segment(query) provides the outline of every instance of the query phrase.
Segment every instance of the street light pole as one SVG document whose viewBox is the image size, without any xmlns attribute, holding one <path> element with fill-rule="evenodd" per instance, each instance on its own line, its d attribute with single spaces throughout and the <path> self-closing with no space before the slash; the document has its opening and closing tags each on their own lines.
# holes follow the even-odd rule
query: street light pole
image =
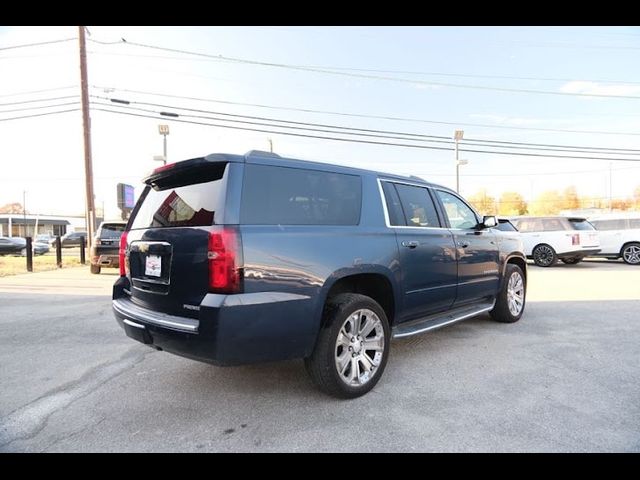
<svg viewBox="0 0 640 480">
<path fill-rule="evenodd" d="M 167 136 L 165 133 L 163 136 L 163 155 L 165 158 L 166 160 L 167 156 Z"/>
<path fill-rule="evenodd" d="M 459 193 L 459 167 L 461 163 L 459 159 L 459 153 L 458 146 L 459 140 L 463 139 L 464 131 L 462 130 L 455 130 L 454 134 L 455 146 L 455 152 L 456 174 L 456 192 Z"/>
<path fill-rule="evenodd" d="M 612 212 L 612 166 L 612 162 L 609 162 L 609 211 Z"/>
<path fill-rule="evenodd" d="M 164 163 L 166 166 L 167 156 L 167 136 L 169 133 L 169 125 L 163 124 L 159 125 L 158 126 L 158 130 L 161 135 L 163 135 L 163 151 Z"/>
</svg>

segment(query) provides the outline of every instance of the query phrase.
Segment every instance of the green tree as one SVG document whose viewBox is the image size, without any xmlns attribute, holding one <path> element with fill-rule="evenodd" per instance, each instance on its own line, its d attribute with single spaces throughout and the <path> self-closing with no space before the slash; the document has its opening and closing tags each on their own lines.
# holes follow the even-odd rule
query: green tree
<svg viewBox="0 0 640 480">
<path fill-rule="evenodd" d="M 498 203 L 498 214 L 507 216 L 516 215 L 524 215 L 527 211 L 527 204 L 522 196 L 516 192 L 503 192 Z"/>
<path fill-rule="evenodd" d="M 555 190 L 549 190 L 551 191 L 546 191 L 541 194 L 533 201 L 529 207 L 529 213 L 533 215 L 551 215 L 558 214 L 563 206 L 563 197 Z"/>
<path fill-rule="evenodd" d="M 578 196 L 577 191 L 575 186 L 569 186 L 563 191 L 562 208 L 564 210 L 575 210 L 580 208 L 580 201 Z"/>
<path fill-rule="evenodd" d="M 475 194 L 468 198 L 468 200 L 480 214 L 485 215 L 495 215 L 497 212 L 497 206 L 495 198 L 493 196 L 489 195 L 486 189 L 481 189 Z"/>
</svg>

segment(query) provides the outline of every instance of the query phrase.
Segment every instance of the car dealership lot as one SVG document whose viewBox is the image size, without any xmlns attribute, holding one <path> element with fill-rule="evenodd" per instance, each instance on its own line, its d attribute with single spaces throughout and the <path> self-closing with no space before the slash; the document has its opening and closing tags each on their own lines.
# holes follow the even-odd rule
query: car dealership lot
<svg viewBox="0 0 640 480">
<path fill-rule="evenodd" d="M 589 261 L 543 269 L 531 265 L 527 311 L 520 322 L 508 325 L 494 323 L 485 316 L 419 336 L 393 342 L 386 375 L 370 394 L 352 401 L 337 400 L 316 391 L 299 361 L 221 369 L 150 349 L 125 337 L 111 314 L 110 293 L 116 270 L 90 276 L 87 267 L 0 278 L 0 451 L 640 451 L 640 327 L 640 269 L 619 262 Z"/>
</svg>

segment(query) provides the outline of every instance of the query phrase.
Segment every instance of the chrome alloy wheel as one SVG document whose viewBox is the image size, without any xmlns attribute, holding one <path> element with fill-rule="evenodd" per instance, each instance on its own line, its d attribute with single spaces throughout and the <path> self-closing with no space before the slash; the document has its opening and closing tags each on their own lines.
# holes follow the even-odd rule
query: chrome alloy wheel
<svg viewBox="0 0 640 480">
<path fill-rule="evenodd" d="M 534 259 L 537 264 L 543 266 L 549 266 L 553 262 L 554 254 L 553 250 L 549 246 L 543 245 L 539 245 L 541 246 L 536 247 L 534 254 Z"/>
<path fill-rule="evenodd" d="M 507 302 L 510 313 L 516 318 L 522 311 L 524 304 L 524 295 L 525 295 L 523 279 L 519 272 L 514 271 L 509 278 L 507 286 Z"/>
<path fill-rule="evenodd" d="M 628 245 L 623 251 L 623 257 L 624 261 L 628 263 L 633 265 L 640 264 L 640 246 L 634 245 Z"/>
<path fill-rule="evenodd" d="M 368 309 L 361 309 L 350 315 L 342 325 L 337 338 L 335 348 L 335 366 L 342 381 L 349 386 L 356 387 L 364 385 L 373 377 L 382 360 L 385 347 L 385 338 L 383 325 L 377 314 Z"/>
</svg>

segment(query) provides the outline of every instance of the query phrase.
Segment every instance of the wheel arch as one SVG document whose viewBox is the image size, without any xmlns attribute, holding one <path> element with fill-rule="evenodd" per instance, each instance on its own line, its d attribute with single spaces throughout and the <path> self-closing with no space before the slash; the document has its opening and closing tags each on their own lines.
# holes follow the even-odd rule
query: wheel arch
<svg viewBox="0 0 640 480">
<path fill-rule="evenodd" d="M 400 305 L 399 291 L 392 271 L 383 267 L 372 265 L 368 267 L 353 269 L 342 269 L 336 272 L 327 279 L 320 292 L 315 310 L 315 318 L 320 327 L 325 305 L 329 298 L 341 293 L 359 293 L 370 297 L 381 305 L 387 316 L 390 326 L 397 316 L 397 312 Z"/>
<path fill-rule="evenodd" d="M 523 253 L 517 252 L 513 252 L 506 256 L 503 264 L 500 285 L 501 290 L 506 278 L 506 272 L 508 264 L 515 264 L 522 270 L 526 286 L 527 282 L 527 263 L 526 258 Z"/>
</svg>

